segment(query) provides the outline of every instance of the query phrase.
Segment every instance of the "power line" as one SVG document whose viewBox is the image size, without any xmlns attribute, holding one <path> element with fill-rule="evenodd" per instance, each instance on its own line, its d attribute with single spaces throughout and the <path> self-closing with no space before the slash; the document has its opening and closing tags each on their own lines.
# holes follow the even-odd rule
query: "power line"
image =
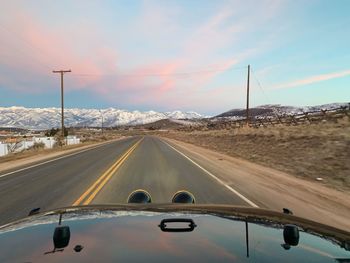
<svg viewBox="0 0 350 263">
<path fill-rule="evenodd" d="M 271 104 L 271 101 L 268 96 L 265 92 L 263 88 L 262 87 L 262 86 L 255 73 L 252 68 L 251 70 L 252 74 L 259 87 L 269 104 Z M 277 113 L 275 108 L 273 106 L 272 108 L 273 112 L 276 116 L 277 117 L 278 117 L 278 113 Z"/>
<path fill-rule="evenodd" d="M 33 50 L 42 52 L 41 51 L 39 48 L 35 47 L 18 34 L 14 33 L 2 24 L 0 22 L 0 28 L 1 28 L 9 33 L 13 36 L 17 37 L 19 39 L 29 47 Z M 44 68 L 47 69 L 52 68 L 45 63 L 44 63 L 36 57 L 30 55 L 33 60 L 34 60 L 40 65 Z M 25 52 L 25 51 L 18 48 L 14 46 L 11 47 L 13 48 L 21 53 L 25 55 L 28 55 L 28 52 Z"/>
<path fill-rule="evenodd" d="M 253 70 L 252 68 L 251 71 L 253 74 L 252 74 L 259 87 L 266 98 L 268 99 L 266 94 L 265 93 L 259 80 L 258 80 L 256 75 L 254 71 Z"/>
<path fill-rule="evenodd" d="M 128 77 L 155 77 L 172 76 L 189 77 L 193 75 L 205 73 L 218 72 L 230 71 L 242 69 L 247 67 L 233 67 L 235 68 L 227 69 L 221 69 L 223 68 L 217 69 L 203 70 L 184 72 L 178 72 L 166 74 L 160 73 L 140 74 L 123 73 L 117 74 L 119 73 L 109 74 L 98 74 L 78 73 L 72 74 L 72 76 L 81 77 L 92 77 L 103 76 Z"/>
<path fill-rule="evenodd" d="M 164 77 L 168 76 L 181 77 L 187 78 L 193 75 L 205 73 L 220 72 L 237 70 L 247 68 L 244 66 L 239 66 L 241 67 L 236 67 L 228 69 L 226 68 L 202 70 L 186 72 L 178 72 L 166 74 L 159 73 L 141 74 L 135 74 L 125 73 L 117 74 L 119 73 L 105 74 L 99 74 L 79 73 L 71 74 L 71 76 L 78 77 L 90 77 L 105 76 L 128 77 Z M 19 39 L 34 51 L 38 51 L 44 53 L 40 48 L 34 46 L 21 36 L 17 33 L 13 32 L 2 24 L 0 22 L 0 28 L 1 28 Z M 31 56 L 34 60 L 44 68 L 47 69 L 51 68 L 51 66 L 41 61 L 35 57 Z M 26 55 L 28 55 L 28 53 L 15 47 L 12 47 Z"/>
</svg>

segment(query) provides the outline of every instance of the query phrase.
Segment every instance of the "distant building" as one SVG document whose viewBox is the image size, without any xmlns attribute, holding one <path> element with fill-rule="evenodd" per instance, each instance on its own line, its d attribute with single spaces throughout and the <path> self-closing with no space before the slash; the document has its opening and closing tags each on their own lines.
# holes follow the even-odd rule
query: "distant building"
<svg viewBox="0 0 350 263">
<path fill-rule="evenodd" d="M 11 138 L 7 138 L 2 142 L 0 142 L 0 156 L 3 156 L 8 154 L 12 152 L 13 153 L 21 152 L 34 146 L 35 143 L 43 143 L 45 148 L 49 149 L 54 147 L 56 143 L 56 141 L 54 137 L 34 137 L 28 138 L 9 137 Z M 79 138 L 75 136 L 66 136 L 65 141 L 66 145 L 70 145 L 77 144 L 81 143 Z"/>
<path fill-rule="evenodd" d="M 8 154 L 8 149 L 7 144 L 0 142 L 0 156 L 3 156 Z"/>
<path fill-rule="evenodd" d="M 80 138 L 78 138 L 75 136 L 67 136 L 65 139 L 66 145 L 68 145 L 79 144 L 80 142 Z"/>
</svg>

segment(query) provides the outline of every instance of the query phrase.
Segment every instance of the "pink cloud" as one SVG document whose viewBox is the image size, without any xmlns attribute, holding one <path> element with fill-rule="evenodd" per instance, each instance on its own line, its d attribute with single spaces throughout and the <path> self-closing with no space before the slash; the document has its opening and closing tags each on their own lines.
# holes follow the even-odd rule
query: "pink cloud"
<svg viewBox="0 0 350 263">
<path fill-rule="evenodd" d="M 12 54 L 1 61 L 23 80 L 23 76 L 27 75 L 29 79 L 42 79 L 43 75 L 51 76 L 49 83 L 57 83 L 56 77 L 52 74 L 52 70 L 56 69 L 71 69 L 75 72 L 90 73 L 90 78 L 75 78 L 70 89 L 81 89 L 89 86 L 98 85 L 101 78 L 101 74 L 115 70 L 115 66 L 117 59 L 116 51 L 103 47 L 95 50 L 93 55 L 82 55 L 77 52 L 76 48 L 65 36 L 52 31 L 47 27 L 41 24 L 33 17 L 20 11 L 15 16 L 15 23 L 11 25 L 13 32 L 7 30 L 5 37 L 5 45 L 0 45 L 0 54 Z M 10 86 L 15 89 L 30 92 L 27 86 L 22 84 L 15 84 L 5 80 L 4 84 Z M 47 89 L 47 85 L 38 85 L 37 89 Z M 89 33 L 93 35 L 94 31 Z"/>
<path fill-rule="evenodd" d="M 144 61 L 140 58 L 139 64 L 131 66 L 127 72 L 123 72 L 123 65 L 128 64 L 131 55 L 111 47 L 103 41 L 103 36 L 96 27 L 90 24 L 74 24 L 68 28 L 57 28 L 41 23 L 38 18 L 25 11 L 17 9 L 10 22 L 12 32 L 8 32 L 4 38 L 5 45 L 0 45 L 0 55 L 12 54 L 1 61 L 17 76 L 35 84 L 34 88 L 28 89 L 27 81 L 18 81 L 12 76 L 2 78 L 0 83 L 17 91 L 30 92 L 46 91 L 48 87 L 55 87 L 59 86 L 58 77 L 52 74 L 51 70 L 70 68 L 73 72 L 66 75 L 67 91 L 76 90 L 86 90 L 94 93 L 107 101 L 117 103 L 122 100 L 124 104 L 132 103 L 153 106 L 174 107 L 178 108 L 193 105 L 201 101 L 210 102 L 211 97 L 206 98 L 198 94 L 218 76 L 243 60 L 262 50 L 258 47 L 253 49 L 248 49 L 230 57 L 217 55 L 222 48 L 227 48 L 240 39 L 238 34 L 252 26 L 249 22 L 230 23 L 230 18 L 240 13 L 240 4 L 233 8 L 223 8 L 200 24 L 184 34 L 176 19 L 181 17 L 181 9 L 156 7 L 145 1 L 145 9 L 142 17 L 133 23 L 135 34 L 156 46 L 163 47 L 172 41 L 179 47 L 176 57 L 157 59 L 157 53 L 151 61 Z M 190 74 L 178 74 L 182 72 L 195 72 Z M 135 24 L 143 30 L 137 31 Z M 213 92 L 221 98 L 222 94 Z M 270 13 L 262 16 L 269 17 Z M 16 48 L 21 52 L 15 52 Z"/>
<path fill-rule="evenodd" d="M 302 79 L 290 82 L 275 85 L 271 88 L 275 89 L 279 89 L 288 88 L 306 85 L 324 81 L 337 78 L 345 77 L 350 75 L 350 70 L 344 70 L 344 71 L 329 73 L 312 76 Z"/>
</svg>

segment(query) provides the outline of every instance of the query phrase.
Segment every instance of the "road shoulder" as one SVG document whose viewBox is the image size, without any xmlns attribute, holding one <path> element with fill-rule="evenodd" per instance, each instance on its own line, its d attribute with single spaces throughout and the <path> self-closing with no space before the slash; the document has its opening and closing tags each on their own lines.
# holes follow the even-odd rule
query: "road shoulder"
<svg viewBox="0 0 350 263">
<path fill-rule="evenodd" d="M 120 140 L 127 138 L 127 135 L 116 139 L 102 142 L 86 144 L 83 144 L 77 147 L 68 149 L 64 149 L 52 152 L 44 152 L 23 158 L 0 163 L 0 173 L 2 174 L 13 171 L 17 169 L 22 169 L 28 166 L 40 164 L 40 163 L 52 160 L 56 158 L 62 157 L 66 155 L 77 153 L 90 149 L 114 142 Z"/>
<path fill-rule="evenodd" d="M 169 143 L 214 174 L 227 184 L 233 187 L 253 201 L 261 207 L 279 211 L 286 207 L 292 210 L 295 215 L 303 217 L 319 222 L 343 229 L 350 229 L 350 202 L 349 193 L 344 192 L 329 188 L 320 184 L 297 178 L 292 175 L 270 168 L 243 160 L 187 143 L 167 138 L 161 138 Z"/>
</svg>

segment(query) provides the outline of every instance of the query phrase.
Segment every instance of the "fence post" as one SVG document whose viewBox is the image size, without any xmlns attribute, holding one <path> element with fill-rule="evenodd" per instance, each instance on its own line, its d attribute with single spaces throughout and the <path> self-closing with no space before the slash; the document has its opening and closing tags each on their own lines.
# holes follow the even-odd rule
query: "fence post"
<svg viewBox="0 0 350 263">
<path fill-rule="evenodd" d="M 308 115 L 308 112 L 303 112 L 304 115 L 311 124 L 311 120 Z"/>
<path fill-rule="evenodd" d="M 322 120 L 326 120 L 327 122 L 327 109 L 321 109 L 321 111 L 323 115 L 322 116 Z"/>
<path fill-rule="evenodd" d="M 292 119 L 293 123 L 297 125 L 298 123 L 296 120 L 294 115 L 290 115 L 291 119 Z"/>
</svg>

